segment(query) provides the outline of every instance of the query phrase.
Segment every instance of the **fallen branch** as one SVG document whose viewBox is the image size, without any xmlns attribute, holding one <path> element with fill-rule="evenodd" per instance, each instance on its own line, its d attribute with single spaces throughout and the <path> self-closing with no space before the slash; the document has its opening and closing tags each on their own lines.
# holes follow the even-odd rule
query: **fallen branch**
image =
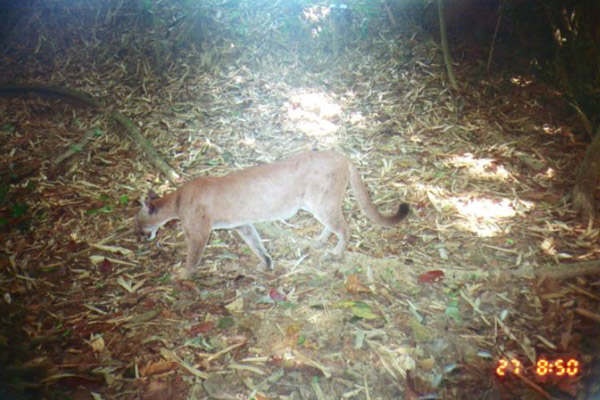
<svg viewBox="0 0 600 400">
<path fill-rule="evenodd" d="M 600 274 L 600 260 L 569 264 L 561 264 L 557 265 L 551 269 L 547 268 L 542 271 L 538 272 L 537 276 L 543 277 L 545 276 L 560 280 L 565 279 L 588 275 Z"/>
<path fill-rule="evenodd" d="M 139 131 L 132 123 L 129 119 L 119 112 L 115 112 L 111 114 L 111 118 L 119 122 L 124 127 L 131 138 L 144 149 L 145 152 L 155 166 L 162 172 L 163 172 L 172 183 L 176 183 L 180 180 L 180 176 L 164 161 L 156 151 L 152 145 Z"/>
<path fill-rule="evenodd" d="M 595 322 L 600 323 L 600 314 L 589 311 L 589 310 L 579 307 L 575 309 L 576 313 L 591 320 Z"/>
<path fill-rule="evenodd" d="M 62 99 L 73 102 L 78 105 L 83 105 L 95 108 L 103 108 L 102 104 L 91 96 L 83 92 L 53 85 L 46 85 L 31 83 L 25 83 L 23 84 L 12 84 L 0 85 L 0 96 L 6 96 L 19 95 L 30 92 Z M 119 112 L 114 112 L 109 116 L 120 123 L 126 130 L 133 142 L 141 146 L 146 155 L 154 165 L 158 169 L 172 182 L 176 184 L 180 179 L 179 175 L 161 158 L 152 145 L 134 126 L 129 119 Z M 73 154 L 68 152 L 54 159 L 55 166 Z M 80 142 L 80 144 L 86 139 L 85 135 Z"/>
<path fill-rule="evenodd" d="M 102 108 L 102 104 L 88 94 L 78 91 L 53 85 L 46 85 L 31 83 L 26 83 L 22 84 L 12 84 L 0 85 L 0 96 L 9 96 L 20 95 L 24 93 L 34 93 L 46 95 L 64 100 L 71 101 L 75 100 L 75 104 L 90 106 L 96 108 Z"/>
<path fill-rule="evenodd" d="M 77 144 L 73 145 L 64 153 L 56 157 L 53 161 L 54 166 L 56 166 L 73 155 L 77 153 L 82 151 L 82 150 L 95 134 L 97 131 L 97 129 L 93 129 L 88 131 L 87 131 L 81 139 Z"/>
</svg>

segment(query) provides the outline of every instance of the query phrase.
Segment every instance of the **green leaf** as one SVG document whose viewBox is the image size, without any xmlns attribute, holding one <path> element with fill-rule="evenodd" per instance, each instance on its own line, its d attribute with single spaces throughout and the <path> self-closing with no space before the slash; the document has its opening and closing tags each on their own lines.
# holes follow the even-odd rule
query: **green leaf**
<svg viewBox="0 0 600 400">
<path fill-rule="evenodd" d="M 113 207 L 109 205 L 106 205 L 99 208 L 90 209 L 86 211 L 86 214 L 89 215 L 93 215 L 99 213 L 99 212 L 108 213 L 113 211 Z"/>
<path fill-rule="evenodd" d="M 451 301 L 448 305 L 445 311 L 445 315 L 453 319 L 456 323 L 461 324 L 462 320 L 458 306 L 458 303 L 455 301 Z"/>
<path fill-rule="evenodd" d="M 127 205 L 129 203 L 129 199 L 127 195 L 121 195 L 120 198 L 120 204 L 123 205 Z"/>
<path fill-rule="evenodd" d="M 94 129 L 94 135 L 97 136 L 102 136 L 103 134 L 103 132 L 99 129 Z"/>
<path fill-rule="evenodd" d="M 20 203 L 16 203 L 18 204 L 14 204 L 12 210 L 12 217 L 17 218 L 22 216 L 26 213 L 28 208 L 26 204 Z"/>
<path fill-rule="evenodd" d="M 276 303 L 284 308 L 285 308 L 289 309 L 294 308 L 295 305 L 291 302 L 287 301 L 276 301 Z"/>
<path fill-rule="evenodd" d="M 222 317 L 224 318 L 220 318 L 217 325 L 217 328 L 222 329 L 226 329 L 234 325 L 234 321 L 233 320 L 231 317 Z"/>
<path fill-rule="evenodd" d="M 411 328 L 415 339 L 419 343 L 432 341 L 434 337 L 433 332 L 423 325 L 417 320 L 415 318 L 411 318 L 409 322 Z"/>
<path fill-rule="evenodd" d="M 380 317 L 373 313 L 370 306 L 364 303 L 360 302 L 356 302 L 354 306 L 350 308 L 351 313 L 355 316 L 364 319 L 371 320 L 379 318 Z"/>
<path fill-rule="evenodd" d="M 10 133 L 14 131 L 16 129 L 14 125 L 8 124 L 4 124 L 1 129 L 4 133 Z"/>
<path fill-rule="evenodd" d="M 82 146 L 78 144 L 75 144 L 70 147 L 70 148 L 72 152 L 78 153 L 83 151 L 83 147 Z"/>
<path fill-rule="evenodd" d="M 141 4 L 140 5 L 142 10 L 146 11 L 151 12 L 153 7 L 152 2 L 152 0 L 142 0 Z"/>
</svg>

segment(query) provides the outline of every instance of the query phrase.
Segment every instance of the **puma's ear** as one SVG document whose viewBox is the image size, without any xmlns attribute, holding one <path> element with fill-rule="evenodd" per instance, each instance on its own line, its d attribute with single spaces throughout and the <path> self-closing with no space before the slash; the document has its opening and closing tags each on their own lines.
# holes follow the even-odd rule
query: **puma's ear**
<svg viewBox="0 0 600 400">
<path fill-rule="evenodd" d="M 140 200 L 141 205 L 142 207 L 142 211 L 147 214 L 150 215 L 154 214 L 156 211 L 156 207 L 152 204 L 152 200 L 153 200 L 158 197 L 154 192 L 150 190 L 148 194 L 148 195 L 141 199 Z M 155 195 L 154 199 L 153 198 Z"/>
<path fill-rule="evenodd" d="M 150 201 L 155 200 L 159 198 L 158 194 L 151 189 L 150 188 L 147 195 L 150 200 Z"/>
</svg>

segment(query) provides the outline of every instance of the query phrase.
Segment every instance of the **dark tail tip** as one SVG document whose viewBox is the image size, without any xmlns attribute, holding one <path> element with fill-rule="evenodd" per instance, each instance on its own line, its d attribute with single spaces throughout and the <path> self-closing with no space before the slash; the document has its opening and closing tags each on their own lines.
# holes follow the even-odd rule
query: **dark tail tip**
<svg viewBox="0 0 600 400">
<path fill-rule="evenodd" d="M 403 220 L 409 213 L 410 212 L 410 208 L 408 204 L 406 203 L 402 203 L 399 207 L 396 217 L 398 220 L 399 221 Z"/>
</svg>

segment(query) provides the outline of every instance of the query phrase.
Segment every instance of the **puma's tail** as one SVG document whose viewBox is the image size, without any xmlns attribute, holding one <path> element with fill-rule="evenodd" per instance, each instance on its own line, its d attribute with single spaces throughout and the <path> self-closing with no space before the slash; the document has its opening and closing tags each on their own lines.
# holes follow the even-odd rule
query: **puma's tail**
<svg viewBox="0 0 600 400">
<path fill-rule="evenodd" d="M 350 183 L 353 188 L 360 207 L 367 217 L 373 222 L 382 226 L 390 227 L 394 226 L 403 220 L 409 213 L 409 205 L 405 203 L 400 204 L 398 211 L 393 216 L 386 216 L 381 214 L 371 199 L 367 188 L 360 176 L 356 168 L 348 161 L 349 169 L 349 179 Z"/>
</svg>

